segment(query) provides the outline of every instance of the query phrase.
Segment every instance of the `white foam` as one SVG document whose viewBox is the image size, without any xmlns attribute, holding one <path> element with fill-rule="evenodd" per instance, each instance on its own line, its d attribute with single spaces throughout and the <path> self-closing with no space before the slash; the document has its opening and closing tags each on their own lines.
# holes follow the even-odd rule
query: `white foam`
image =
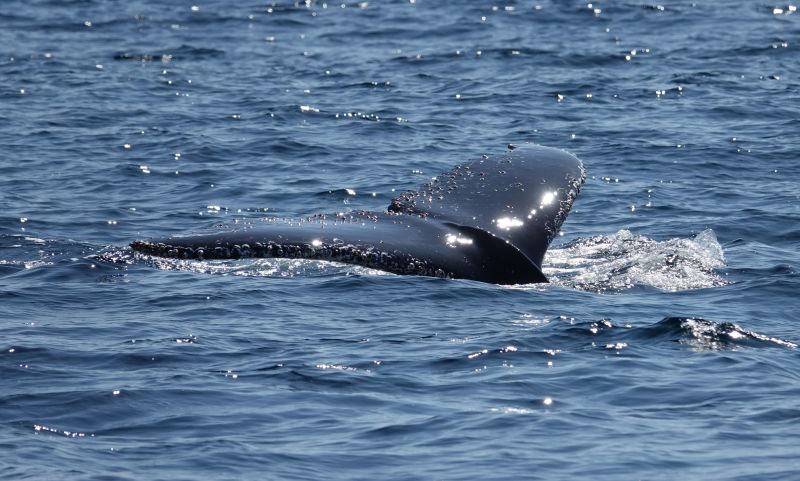
<svg viewBox="0 0 800 481">
<path fill-rule="evenodd" d="M 543 270 L 553 284 L 582 290 L 599 291 L 628 289 L 637 286 L 648 286 L 670 291 L 678 291 L 726 285 L 726 280 L 716 271 L 725 266 L 724 253 L 713 231 L 708 228 L 692 238 L 675 238 L 664 241 L 658 241 L 623 230 L 611 235 L 579 239 L 566 246 L 549 250 L 544 260 Z"/>
</svg>

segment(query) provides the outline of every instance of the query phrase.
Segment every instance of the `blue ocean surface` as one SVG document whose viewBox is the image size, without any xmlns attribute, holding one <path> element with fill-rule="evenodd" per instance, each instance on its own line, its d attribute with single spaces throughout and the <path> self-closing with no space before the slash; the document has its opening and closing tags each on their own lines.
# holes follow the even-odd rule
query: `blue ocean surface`
<svg viewBox="0 0 800 481">
<path fill-rule="evenodd" d="M 0 480 L 342 480 L 581 479 L 800 480 L 800 33 L 800 11 L 787 1 L 469 1 L 269 2 L 106 0 L 2 0 L 0 15 Z M 132 252 L 129 242 L 281 217 L 361 210 L 384 211 L 396 193 L 414 189 L 456 165 L 525 141 L 565 149 L 584 160 L 587 181 L 543 264 L 550 284 L 518 286 L 389 274 L 355 266 L 296 259 L 197 261 L 161 259 Z"/>
</svg>

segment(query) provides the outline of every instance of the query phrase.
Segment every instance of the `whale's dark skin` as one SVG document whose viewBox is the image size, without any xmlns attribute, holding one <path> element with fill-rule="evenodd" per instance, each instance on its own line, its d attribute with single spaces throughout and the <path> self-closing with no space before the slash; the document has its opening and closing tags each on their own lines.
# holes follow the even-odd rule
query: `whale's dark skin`
<svg viewBox="0 0 800 481">
<path fill-rule="evenodd" d="M 566 217 L 585 178 L 582 161 L 565 151 L 536 145 L 524 145 L 499 155 L 487 156 L 459 166 L 418 190 L 404 193 L 394 199 L 386 212 L 352 212 L 345 214 L 319 215 L 302 220 L 271 219 L 244 228 L 151 241 L 134 241 L 130 246 L 137 251 L 155 256 L 192 259 L 231 259 L 247 257 L 304 258 L 350 263 L 395 273 L 467 279 L 500 284 L 520 284 L 548 282 L 540 269 L 544 254 Z"/>
</svg>

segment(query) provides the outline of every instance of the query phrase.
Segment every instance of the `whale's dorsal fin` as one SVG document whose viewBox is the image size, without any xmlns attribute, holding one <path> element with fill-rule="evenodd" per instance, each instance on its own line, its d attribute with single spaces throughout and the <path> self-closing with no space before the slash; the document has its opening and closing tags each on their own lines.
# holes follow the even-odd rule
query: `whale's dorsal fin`
<svg viewBox="0 0 800 481">
<path fill-rule="evenodd" d="M 405 192 L 394 199 L 389 207 L 389 212 L 421 215 L 429 218 L 484 230 L 512 244 L 540 268 L 545 252 L 564 221 L 585 178 L 583 164 L 577 157 L 563 150 L 534 145 L 524 145 L 499 155 L 484 155 L 481 159 L 458 166 L 415 191 Z"/>
<path fill-rule="evenodd" d="M 393 200 L 387 212 L 358 212 L 317 216 L 301 220 L 272 219 L 231 230 L 174 237 L 151 241 L 135 241 L 130 245 L 137 251 L 157 256 L 193 259 L 222 259 L 246 257 L 286 257 L 328 260 L 360 265 L 396 273 L 468 279 L 501 284 L 522 284 L 548 281 L 540 270 L 545 251 L 566 217 L 584 179 L 583 164 L 574 156 L 561 150 L 530 145 L 493 157 L 486 156 L 473 162 L 460 165 L 417 191 L 404 193 Z"/>
</svg>

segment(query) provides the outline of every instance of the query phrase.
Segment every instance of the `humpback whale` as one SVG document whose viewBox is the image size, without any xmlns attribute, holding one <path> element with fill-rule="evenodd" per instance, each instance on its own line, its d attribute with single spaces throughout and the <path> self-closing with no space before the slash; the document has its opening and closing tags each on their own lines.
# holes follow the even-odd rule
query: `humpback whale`
<svg viewBox="0 0 800 481">
<path fill-rule="evenodd" d="M 302 258 L 349 263 L 399 274 L 468 279 L 499 284 L 523 284 L 548 282 L 541 269 L 542 260 L 549 245 L 560 229 L 585 179 L 584 165 L 577 157 L 563 150 L 527 143 L 496 155 L 484 155 L 477 159 L 457 166 L 414 191 L 405 192 L 394 198 L 385 212 L 356 211 L 344 213 L 317 215 L 300 220 L 268 219 L 243 227 L 149 241 L 137 240 L 131 243 L 132 249 L 144 254 L 183 259 L 234 259 L 251 257 Z"/>
</svg>

